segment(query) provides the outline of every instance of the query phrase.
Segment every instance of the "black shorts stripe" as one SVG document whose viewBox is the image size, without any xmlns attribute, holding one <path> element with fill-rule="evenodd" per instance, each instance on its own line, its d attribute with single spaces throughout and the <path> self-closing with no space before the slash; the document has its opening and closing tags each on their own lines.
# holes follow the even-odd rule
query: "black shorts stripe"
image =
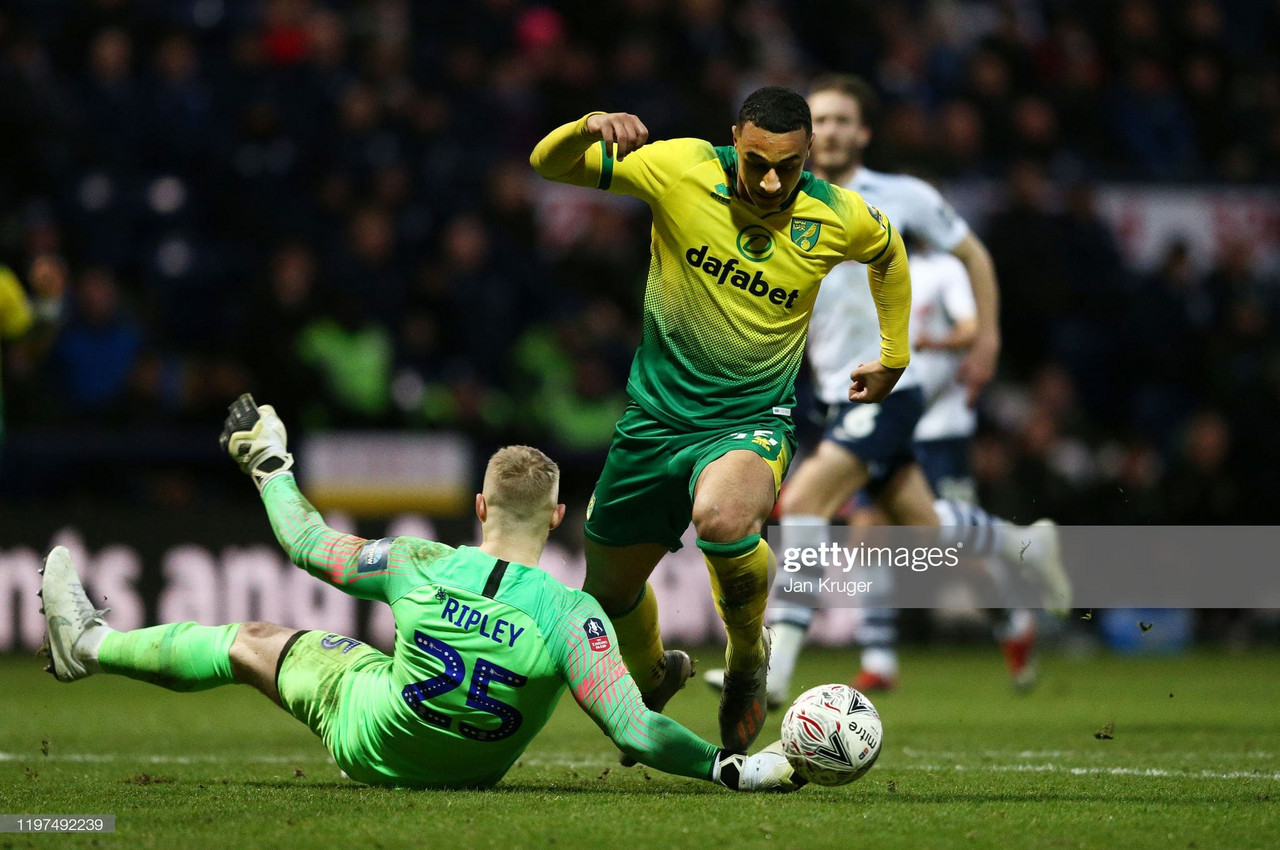
<svg viewBox="0 0 1280 850">
<path fill-rule="evenodd" d="M 509 563 L 508 561 L 499 559 L 489 576 L 483 589 L 482 595 L 488 598 L 494 598 L 499 588 L 501 582 Z"/>
<path fill-rule="evenodd" d="M 285 659 L 295 643 L 300 638 L 310 630 L 299 630 L 289 637 L 281 651 L 278 657 L 274 680 L 276 685 L 277 695 L 279 692 L 279 676 Z"/>
</svg>

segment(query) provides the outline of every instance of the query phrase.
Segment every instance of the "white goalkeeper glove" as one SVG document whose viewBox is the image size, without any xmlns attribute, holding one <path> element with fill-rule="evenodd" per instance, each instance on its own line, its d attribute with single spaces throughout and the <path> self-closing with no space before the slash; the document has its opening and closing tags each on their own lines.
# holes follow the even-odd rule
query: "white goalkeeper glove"
<svg viewBox="0 0 1280 850">
<path fill-rule="evenodd" d="M 245 473 L 250 475 L 260 491 L 270 479 L 291 469 L 294 462 L 293 456 L 287 451 L 287 436 L 284 424 L 270 405 L 257 405 L 251 395 L 247 393 L 240 396 L 230 407 L 219 441 L 222 448 L 227 451 Z"/>
<path fill-rule="evenodd" d="M 801 788 L 807 781 L 796 773 L 782 752 L 780 740 L 753 755 L 732 754 L 722 750 L 713 768 L 713 780 L 734 791 L 788 793 Z"/>
</svg>

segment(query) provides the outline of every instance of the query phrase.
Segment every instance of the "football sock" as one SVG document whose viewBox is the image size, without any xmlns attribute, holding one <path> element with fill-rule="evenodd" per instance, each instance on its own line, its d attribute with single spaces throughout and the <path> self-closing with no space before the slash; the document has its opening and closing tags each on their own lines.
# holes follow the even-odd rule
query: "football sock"
<svg viewBox="0 0 1280 850">
<path fill-rule="evenodd" d="M 104 636 L 98 648 L 97 660 L 104 672 L 122 675 L 181 692 L 195 691 L 236 683 L 231 670 L 230 649 L 239 628 L 239 623 L 213 627 L 187 622 L 157 626 L 125 632 L 111 631 Z"/>
<path fill-rule="evenodd" d="M 944 537 L 951 546 L 958 541 L 963 543 L 966 554 L 972 558 L 995 554 L 1002 554 L 1008 544 L 1006 530 L 1012 526 L 1006 521 L 987 512 L 980 507 L 955 500 L 940 499 L 933 502 Z"/>
<path fill-rule="evenodd" d="M 895 649 L 891 646 L 868 646 L 863 649 L 861 657 L 861 667 L 864 672 L 871 673 L 890 679 L 896 678 L 898 674 L 898 661 Z"/>
<path fill-rule="evenodd" d="M 716 607 L 725 625 L 728 641 L 726 652 L 726 669 L 733 672 L 754 672 L 765 659 L 762 637 L 764 614 L 776 564 L 772 551 L 757 533 L 731 543 L 717 543 L 698 539 L 697 544 L 707 564 Z"/>
<path fill-rule="evenodd" d="M 642 694 L 646 693 L 661 683 L 665 671 L 664 650 L 659 630 L 657 601 L 651 586 L 647 582 L 639 597 L 629 610 L 611 617 L 618 640 L 619 650 L 626 665 Z"/>
<path fill-rule="evenodd" d="M 897 676 L 897 660 L 895 647 L 897 640 L 897 610 L 893 608 L 869 608 L 864 611 L 864 620 L 858 631 L 858 639 L 863 647 L 861 664 L 864 671 L 890 677 Z"/>
<path fill-rule="evenodd" d="M 771 626 L 773 634 L 770 659 L 770 668 L 768 674 L 768 687 L 770 693 L 785 696 L 789 690 L 798 657 L 804 642 L 807 628 L 788 622 L 780 622 Z"/>
<path fill-rule="evenodd" d="M 1033 612 L 1027 609 L 1014 609 L 1006 611 L 1002 622 L 998 622 L 993 625 L 993 631 L 998 641 L 1020 640 L 1035 633 L 1035 617 Z"/>
</svg>

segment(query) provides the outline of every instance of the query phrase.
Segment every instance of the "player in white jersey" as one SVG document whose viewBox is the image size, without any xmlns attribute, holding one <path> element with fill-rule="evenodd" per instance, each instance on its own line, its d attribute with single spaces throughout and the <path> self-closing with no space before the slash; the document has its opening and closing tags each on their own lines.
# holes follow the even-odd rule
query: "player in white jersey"
<svg viewBox="0 0 1280 850">
<path fill-rule="evenodd" d="M 854 493 L 865 488 L 894 525 L 961 525 L 944 505 L 941 518 L 932 491 L 913 455 L 912 438 L 925 406 L 920 372 L 909 366 L 892 392 L 881 404 L 854 404 L 847 401 L 847 375 L 860 364 L 878 357 L 879 331 L 863 265 L 845 262 L 827 274 L 837 284 L 821 288 L 810 323 L 807 351 L 819 400 L 829 406 L 827 430 L 817 448 L 791 474 L 778 502 L 788 546 L 806 546 L 805 533 L 818 534 Z M 877 100 L 864 81 L 845 74 L 816 79 L 808 97 L 815 127 L 811 165 L 814 175 L 859 192 L 867 203 L 882 210 L 899 230 L 958 258 L 966 270 L 977 319 L 963 350 L 967 350 L 957 372 L 970 403 L 992 375 L 999 347 L 997 288 L 989 252 L 934 188 L 917 178 L 869 171 L 860 162 L 871 137 L 869 122 Z M 783 704 L 788 696 L 791 675 L 814 610 L 793 606 L 775 609 L 770 619 L 774 632 L 768 691 L 772 703 Z M 965 550 L 974 554 L 1001 552 L 1007 558 L 1017 559 L 1017 542 L 1001 530 L 1008 525 L 973 508 L 967 515 L 973 536 Z M 1043 571 L 1056 608 L 1066 608 L 1069 592 L 1053 551 L 1023 553 L 1023 563 Z M 897 635 L 886 633 L 868 645 L 863 658 L 888 683 L 896 679 L 896 658 L 890 650 Z M 881 608 L 868 618 L 893 624 L 893 611 Z M 710 671 L 705 680 L 715 686 L 718 671 Z"/>
<path fill-rule="evenodd" d="M 976 490 L 969 463 L 970 441 L 977 427 L 977 412 L 967 403 L 967 387 L 957 379 L 966 348 L 977 329 L 976 308 L 963 263 L 950 254 L 925 249 L 911 254 L 913 273 L 913 309 L 912 318 L 913 368 L 925 398 L 925 411 L 914 431 L 914 455 L 934 493 L 939 497 L 934 506 L 943 525 L 980 527 L 988 514 L 976 510 Z M 991 611 L 996 639 L 1000 644 L 1014 686 L 1022 691 L 1034 685 L 1036 673 L 1030 659 L 1036 636 L 1034 613 L 1025 609 Z M 893 685 L 879 676 L 877 664 L 896 669 L 896 657 L 876 658 L 890 652 L 897 632 L 892 621 L 879 623 L 871 616 L 865 630 L 882 645 L 870 649 L 858 682 L 866 691 Z M 1003 588 L 1013 579 L 1001 559 L 987 559 L 988 569 L 997 586 Z"/>
</svg>

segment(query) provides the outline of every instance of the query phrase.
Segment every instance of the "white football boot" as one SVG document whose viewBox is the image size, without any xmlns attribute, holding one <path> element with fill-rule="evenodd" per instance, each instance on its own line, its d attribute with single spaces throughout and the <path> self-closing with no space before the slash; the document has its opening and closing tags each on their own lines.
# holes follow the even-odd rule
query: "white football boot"
<svg viewBox="0 0 1280 850">
<path fill-rule="evenodd" d="M 96 656 L 97 647 L 110 629 L 102 618 L 110 609 L 95 609 L 86 594 L 66 547 L 56 546 L 45 559 L 41 592 L 47 628 L 46 638 L 51 664 L 45 669 L 62 682 L 76 681 L 100 671 Z"/>
</svg>

